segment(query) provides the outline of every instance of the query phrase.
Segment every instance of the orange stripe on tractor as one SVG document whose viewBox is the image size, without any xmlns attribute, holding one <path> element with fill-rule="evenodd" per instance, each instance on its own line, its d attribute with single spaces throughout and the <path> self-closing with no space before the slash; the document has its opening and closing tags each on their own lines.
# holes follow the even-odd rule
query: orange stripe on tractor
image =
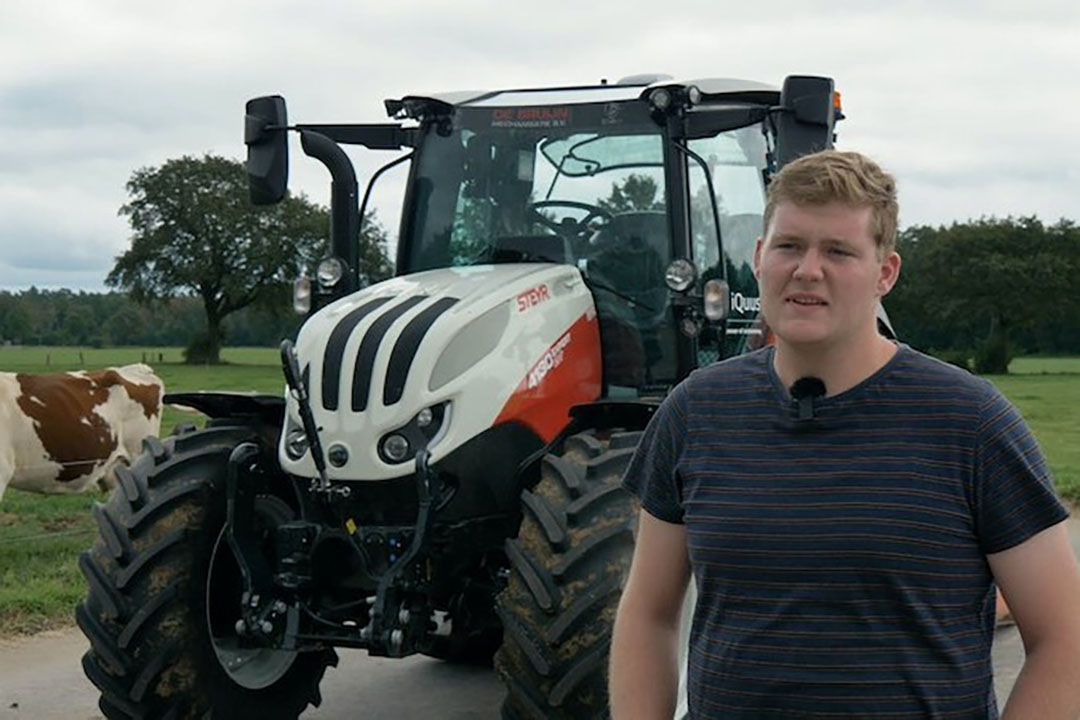
<svg viewBox="0 0 1080 720">
<path fill-rule="evenodd" d="M 569 422 L 569 409 L 575 405 L 594 401 L 600 396 L 602 371 L 598 322 L 595 315 L 590 319 L 587 314 L 581 317 L 545 351 L 527 373 L 504 406 L 495 421 L 496 425 L 510 421 L 519 422 L 529 427 L 546 443 L 551 441 Z"/>
</svg>

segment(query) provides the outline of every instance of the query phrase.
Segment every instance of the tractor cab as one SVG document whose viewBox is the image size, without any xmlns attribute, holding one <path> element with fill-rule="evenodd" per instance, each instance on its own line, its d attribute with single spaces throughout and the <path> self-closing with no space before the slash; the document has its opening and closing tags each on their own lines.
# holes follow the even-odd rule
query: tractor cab
<svg viewBox="0 0 1080 720">
<path fill-rule="evenodd" d="M 694 368 L 741 352 L 755 332 L 759 301 L 752 266 L 754 243 L 761 233 L 766 184 L 771 172 L 793 157 L 831 146 L 839 102 L 829 78 L 788 77 L 782 89 L 755 82 L 726 79 L 676 81 L 667 76 L 634 76 L 609 85 L 407 96 L 386 101 L 387 112 L 402 125 L 299 126 L 305 151 L 320 158 L 329 152 L 316 137 L 382 149 L 413 149 L 396 257 L 396 275 L 410 275 L 431 269 L 513 263 L 566 264 L 578 269 L 593 295 L 600 326 L 605 397 L 660 396 Z M 334 248 L 310 290 L 318 307 L 355 289 L 357 220 L 334 203 Z M 253 200 L 269 175 L 258 176 L 260 154 L 268 156 L 272 128 L 284 128 L 284 103 L 278 98 L 264 98 L 248 109 L 249 170 L 253 170 Z M 356 180 L 341 177 L 328 162 L 337 187 Z M 265 114 L 272 101 L 280 101 L 280 117 Z M 334 198 L 350 196 L 343 188 L 335 188 Z"/>
</svg>

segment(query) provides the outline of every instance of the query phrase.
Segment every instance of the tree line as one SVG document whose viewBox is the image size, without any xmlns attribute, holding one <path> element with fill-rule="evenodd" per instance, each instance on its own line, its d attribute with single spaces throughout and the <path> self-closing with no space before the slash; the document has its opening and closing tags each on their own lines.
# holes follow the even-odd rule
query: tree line
<svg viewBox="0 0 1080 720">
<path fill-rule="evenodd" d="M 1010 359 L 1016 354 L 1080 354 L 1080 227 L 1066 218 L 1048 226 L 1035 217 L 981 219 L 937 227 L 914 226 L 901 231 L 897 245 L 903 261 L 900 281 L 884 303 L 899 336 L 910 344 L 981 373 L 1005 372 Z"/>
<path fill-rule="evenodd" d="M 119 292 L 95 293 L 67 290 L 31 289 L 14 293 L 0 290 L 0 342 L 29 345 L 102 347 L 129 346 L 188 346 L 192 339 L 206 334 L 206 322 L 201 301 L 194 297 L 177 297 L 149 305 L 135 302 L 128 294 Z M 301 319 L 291 311 L 291 302 L 284 298 L 272 307 L 248 307 L 234 313 L 224 325 L 223 344 L 229 346 L 275 346 L 283 337 L 294 337 Z"/>
<path fill-rule="evenodd" d="M 119 256 L 105 283 L 115 292 L 95 293 L 30 289 L 20 293 L 0 292 L 0 341 L 34 345 L 183 345 L 188 362 L 217 362 L 222 344 L 268 346 L 294 334 L 301 320 L 291 312 L 291 284 L 299 273 L 312 270 L 327 249 L 329 210 L 295 195 L 272 207 L 253 207 L 248 200 L 247 177 L 241 162 L 208 154 L 200 159 L 186 156 L 135 171 L 127 185 L 130 199 L 120 210 L 132 226 L 131 246 Z M 1080 345 L 1080 227 L 1065 218 L 1050 226 L 1033 217 L 960 221 L 947 226 L 911 226 L 900 233 L 897 247 L 903 258 L 902 278 L 884 303 L 899 337 L 908 344 L 979 372 L 1005 372 L 1013 354 L 1079 354 Z M 392 275 L 385 230 L 372 212 L 365 214 L 360 232 L 361 272 L 370 283 Z M 657 187 L 652 180 L 632 175 L 601 204 L 613 212 L 656 206 Z"/>
</svg>

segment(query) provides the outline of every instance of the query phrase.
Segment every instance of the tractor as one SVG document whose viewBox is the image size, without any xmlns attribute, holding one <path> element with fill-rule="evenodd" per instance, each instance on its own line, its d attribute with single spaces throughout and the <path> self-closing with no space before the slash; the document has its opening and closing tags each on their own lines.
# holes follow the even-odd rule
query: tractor
<svg viewBox="0 0 1080 720">
<path fill-rule="evenodd" d="M 90 589 L 75 615 L 91 646 L 82 661 L 107 718 L 295 718 L 320 699 L 319 682 L 341 646 L 393 658 L 419 653 L 455 662 L 492 663 L 506 686 L 502 718 L 606 718 L 606 668 L 613 617 L 632 554 L 638 507 L 619 481 L 647 422 L 668 391 L 693 369 L 742 352 L 760 333 L 752 258 L 771 173 L 796 156 L 832 146 L 840 99 L 828 77 L 790 76 L 781 87 L 732 79 L 677 81 L 668 76 L 638 76 L 599 85 L 409 96 L 385 101 L 391 124 L 289 125 L 283 97 L 257 97 L 246 105 L 247 170 L 254 204 L 275 204 L 287 194 L 288 134 L 297 132 L 304 152 L 331 172 L 331 243 L 313 278 L 296 281 L 294 302 L 307 316 L 294 339 L 282 342 L 283 396 L 218 393 L 172 393 L 166 401 L 194 407 L 209 417 L 202 430 L 186 424 L 162 441 L 150 437 L 108 501 L 93 508 L 99 536 L 78 561 Z M 383 171 L 402 162 L 409 165 L 393 279 L 368 285 L 359 266 L 358 235 L 372 186 Z M 374 175 L 361 202 L 347 144 L 399 153 Z"/>
</svg>

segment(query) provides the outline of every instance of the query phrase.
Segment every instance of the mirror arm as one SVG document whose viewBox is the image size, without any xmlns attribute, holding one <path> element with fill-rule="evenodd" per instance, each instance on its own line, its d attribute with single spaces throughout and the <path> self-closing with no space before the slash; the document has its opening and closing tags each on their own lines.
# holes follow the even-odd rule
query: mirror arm
<svg viewBox="0 0 1080 720">
<path fill-rule="evenodd" d="M 358 191 L 355 171 L 349 158 L 338 144 L 325 135 L 314 131 L 300 129 L 301 143 L 305 153 L 323 163 L 331 173 L 331 244 L 332 254 L 344 262 L 347 269 L 345 280 L 336 290 L 335 296 L 341 296 L 355 291 L 359 285 L 359 218 L 357 200 Z"/>
</svg>

